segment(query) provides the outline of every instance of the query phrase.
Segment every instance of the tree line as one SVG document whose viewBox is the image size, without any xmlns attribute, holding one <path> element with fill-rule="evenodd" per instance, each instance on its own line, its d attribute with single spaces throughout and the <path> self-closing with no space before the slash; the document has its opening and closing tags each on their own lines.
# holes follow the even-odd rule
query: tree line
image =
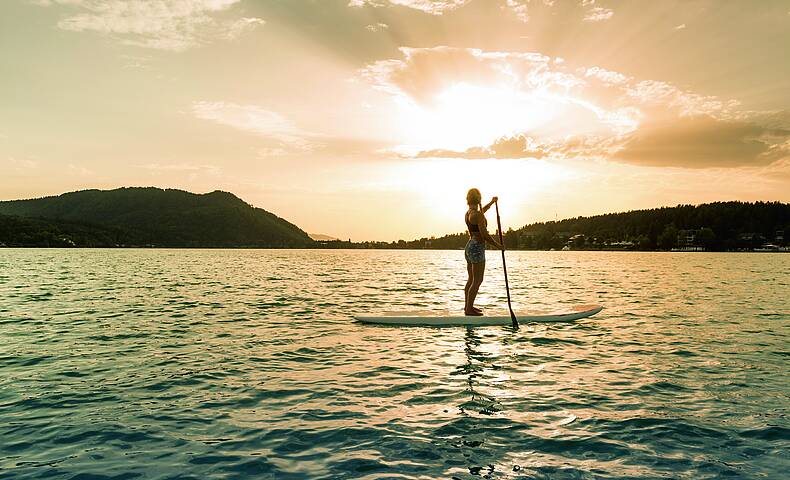
<svg viewBox="0 0 790 480">
<path fill-rule="evenodd" d="M 558 221 L 539 222 L 503 232 L 504 241 L 507 249 L 544 250 L 576 249 L 581 250 L 637 250 L 644 251 L 680 249 L 718 251 L 752 250 L 768 243 L 778 246 L 787 246 L 790 232 L 790 204 L 778 202 L 715 202 L 698 205 L 682 205 L 592 216 L 571 218 Z M 468 233 L 464 232 L 435 237 L 426 237 L 408 241 L 351 243 L 343 241 L 320 242 L 327 248 L 446 249 L 462 249 L 468 239 Z"/>
<path fill-rule="evenodd" d="M 0 202 L 0 246 L 51 247 L 112 247 L 135 246 L 202 247 L 440 249 L 462 249 L 468 240 L 467 232 L 434 237 L 389 242 L 313 241 L 298 227 L 264 210 L 252 207 L 230 193 L 219 191 L 201 195 L 180 191 L 149 188 L 127 188 L 108 191 L 91 190 L 34 200 Z M 790 231 L 790 204 L 778 202 L 717 202 L 698 205 L 683 205 L 534 223 L 502 233 L 507 249 L 546 250 L 671 250 L 676 249 L 721 251 L 750 250 L 770 244 L 786 248 Z"/>
</svg>

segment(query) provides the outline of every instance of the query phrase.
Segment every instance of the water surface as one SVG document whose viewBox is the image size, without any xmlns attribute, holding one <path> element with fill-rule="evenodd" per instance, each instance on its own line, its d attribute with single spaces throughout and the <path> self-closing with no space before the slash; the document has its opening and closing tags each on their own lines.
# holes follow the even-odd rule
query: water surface
<svg viewBox="0 0 790 480">
<path fill-rule="evenodd" d="M 391 310 L 462 309 L 466 271 L 462 251 L 180 250 L 0 250 L 0 478 L 197 478 L 552 478 L 785 478 L 789 469 L 790 254 L 744 254 L 585 252 L 508 252 L 508 268 L 516 310 L 596 302 L 607 307 L 601 314 L 575 323 L 523 325 L 517 333 L 508 327 L 462 328 L 380 327 L 355 324 L 350 316 Z M 489 310 L 506 305 L 500 258 L 492 252 L 478 305 Z"/>
</svg>

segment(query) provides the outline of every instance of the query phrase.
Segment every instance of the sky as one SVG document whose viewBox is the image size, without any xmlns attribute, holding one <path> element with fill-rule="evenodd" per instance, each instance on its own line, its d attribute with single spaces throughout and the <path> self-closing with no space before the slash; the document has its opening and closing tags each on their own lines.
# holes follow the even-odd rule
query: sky
<svg viewBox="0 0 790 480">
<path fill-rule="evenodd" d="M 790 202 L 790 1 L 686 0 L 681 1 L 523 0 L 1 0 L 0 5 L 0 200 L 31 198 L 84 189 L 147 185 L 202 193 L 223 189 L 293 222 L 306 231 L 359 241 L 408 239 L 464 231 L 465 191 L 477 186 L 486 200 L 497 194 L 504 229 L 541 221 L 662 206 L 733 200 Z"/>
</svg>

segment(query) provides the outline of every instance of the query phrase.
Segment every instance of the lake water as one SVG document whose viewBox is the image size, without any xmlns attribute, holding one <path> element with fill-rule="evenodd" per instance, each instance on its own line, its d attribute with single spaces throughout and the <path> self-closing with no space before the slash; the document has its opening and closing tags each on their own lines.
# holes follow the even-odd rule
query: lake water
<svg viewBox="0 0 790 480">
<path fill-rule="evenodd" d="M 601 302 L 605 311 L 575 323 L 476 328 L 375 327 L 354 323 L 352 314 L 414 309 L 461 310 L 466 273 L 462 251 L 158 250 L 0 250 L 0 478 L 126 479 L 301 478 L 553 478 L 786 478 L 790 469 L 790 254 L 627 253 L 623 252 L 508 252 L 508 268 L 516 310 Z M 491 251 L 478 305 L 487 310 L 506 305 L 499 254 Z"/>
</svg>

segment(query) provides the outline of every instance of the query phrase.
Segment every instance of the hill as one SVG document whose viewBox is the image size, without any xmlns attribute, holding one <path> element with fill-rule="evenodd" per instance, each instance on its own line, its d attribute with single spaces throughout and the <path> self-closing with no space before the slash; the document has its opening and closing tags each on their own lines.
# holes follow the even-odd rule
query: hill
<svg viewBox="0 0 790 480">
<path fill-rule="evenodd" d="M 87 190 L 67 193 L 57 196 L 36 199 L 7 201 L 0 202 L 0 242 L 9 245 L 40 245 L 59 237 L 54 246 L 72 243 L 77 246 L 116 246 L 209 247 L 309 247 L 314 243 L 307 234 L 296 226 L 269 212 L 249 205 L 231 193 L 219 191 L 203 194 L 194 194 L 183 190 L 133 187 L 105 191 L 99 190 Z"/>
<path fill-rule="evenodd" d="M 318 241 L 336 241 L 340 240 L 338 238 L 323 234 L 309 234 L 309 235 L 313 240 Z"/>
<path fill-rule="evenodd" d="M 767 242 L 785 243 L 784 232 L 790 230 L 790 204 L 775 202 L 715 202 L 701 205 L 684 205 L 568 219 L 555 222 L 544 222 L 528 225 L 508 234 L 508 245 L 542 249 L 557 248 L 567 245 L 573 248 L 601 248 L 609 246 L 642 250 L 698 249 L 713 250 L 736 250 L 756 248 Z"/>
<path fill-rule="evenodd" d="M 608 250 L 622 249 L 633 250 L 709 250 L 724 251 L 757 249 L 768 243 L 777 246 L 787 246 L 790 232 L 790 204 L 778 202 L 717 202 L 699 205 L 683 205 L 567 219 L 559 221 L 533 223 L 504 233 L 507 249 L 557 250 L 561 249 Z M 334 242 L 336 247 L 430 249 L 463 249 L 469 234 L 460 233 L 408 241 L 386 242 L 367 242 L 353 246 L 346 242 Z"/>
</svg>

